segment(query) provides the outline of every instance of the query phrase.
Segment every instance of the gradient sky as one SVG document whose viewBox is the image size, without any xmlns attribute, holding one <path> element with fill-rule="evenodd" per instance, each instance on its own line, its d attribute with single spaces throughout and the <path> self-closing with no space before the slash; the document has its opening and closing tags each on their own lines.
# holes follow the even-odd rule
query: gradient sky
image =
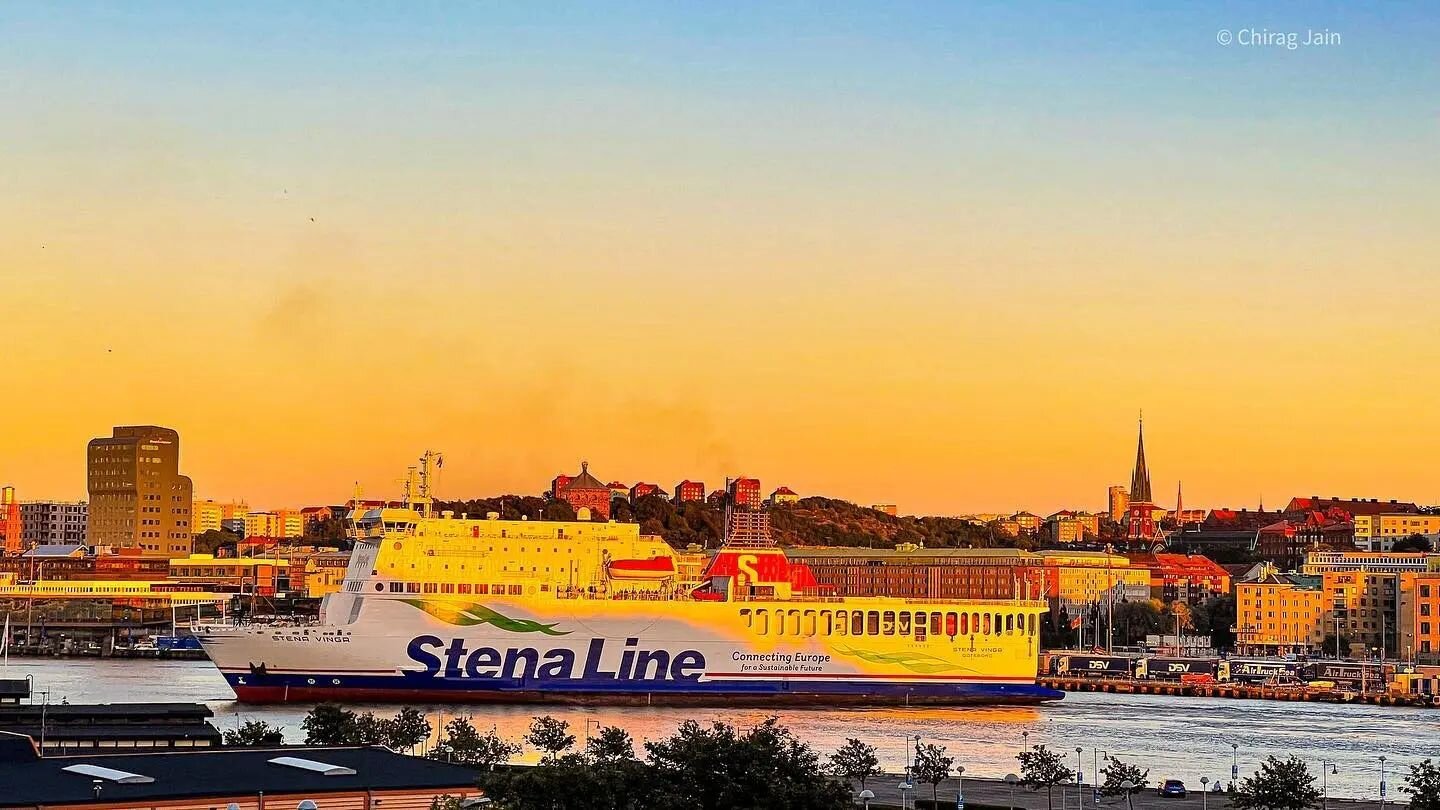
<svg viewBox="0 0 1440 810">
<path fill-rule="evenodd" d="M 1187 505 L 1276 504 L 1293 493 L 1440 500 L 1440 68 L 1440 17 L 1428 3 L 916 4 L 140 3 L 0 4 L 0 477 L 29 498 L 83 496 L 85 441 L 122 422 L 174 426 L 198 495 L 276 506 L 337 500 L 359 479 L 377 496 L 427 447 L 447 452 L 443 496 L 532 491 L 586 457 L 602 479 L 717 482 L 728 473 L 922 514 L 1102 506 L 1105 486 L 1129 480 L 1136 412 L 1143 407 L 1157 495 L 1184 479 Z M 1337 31 L 1344 41 L 1327 49 L 1218 45 L 1218 30 Z"/>
</svg>

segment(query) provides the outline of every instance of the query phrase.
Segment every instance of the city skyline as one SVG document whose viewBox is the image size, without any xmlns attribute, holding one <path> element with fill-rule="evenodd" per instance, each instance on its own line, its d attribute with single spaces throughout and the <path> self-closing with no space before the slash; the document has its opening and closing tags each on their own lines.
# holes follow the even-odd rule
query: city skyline
<svg viewBox="0 0 1440 810">
<path fill-rule="evenodd" d="M 76 498 L 84 491 L 82 441 L 115 424 L 161 424 L 180 430 L 199 495 L 291 505 L 348 492 L 355 479 L 381 493 L 424 448 L 447 451 L 446 487 L 458 495 L 527 491 L 587 458 L 608 477 L 669 481 L 747 473 L 796 488 L 923 514 L 1103 505 L 1104 487 L 1129 480 L 1134 414 L 1143 405 L 1159 501 L 1183 479 L 1187 502 L 1237 506 L 1313 492 L 1437 502 L 1432 404 L 1439 396 L 1433 302 L 1440 299 L 1435 110 L 1420 103 L 1437 83 L 1437 19 L 1422 5 L 1275 4 L 1262 10 L 1178 5 L 1140 16 L 1123 6 L 831 8 L 573 8 L 123 7 L 80 3 L 10 7 L 1 12 L 0 98 L 10 113 L 0 146 L 11 159 L 0 203 L 9 238 L 0 241 L 0 344 L 9 346 L 0 475 L 30 497 Z M 1294 50 L 1217 43 L 1218 30 L 1338 31 L 1343 44 Z"/>
</svg>

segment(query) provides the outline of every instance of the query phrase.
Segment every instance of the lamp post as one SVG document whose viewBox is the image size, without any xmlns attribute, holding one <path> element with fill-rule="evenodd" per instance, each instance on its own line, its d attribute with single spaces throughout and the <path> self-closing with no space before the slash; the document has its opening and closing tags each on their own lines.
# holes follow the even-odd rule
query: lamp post
<svg viewBox="0 0 1440 810">
<path fill-rule="evenodd" d="M 901 810 L 905 810 L 905 791 L 914 787 L 911 783 L 912 771 L 911 742 L 914 742 L 918 754 L 918 746 L 922 738 L 918 734 L 913 736 L 905 735 L 906 747 L 906 762 L 904 779 L 902 783 L 901 792 L 902 803 Z"/>
<path fill-rule="evenodd" d="M 966 769 L 964 766 L 957 766 L 957 810 L 964 810 L 963 783 L 963 776 Z"/>
<path fill-rule="evenodd" d="M 1232 742 L 1232 762 L 1231 781 L 1232 787 L 1238 784 L 1238 743 Z"/>
<path fill-rule="evenodd" d="M 859 797 L 863 803 L 864 810 L 869 810 L 870 802 L 875 796 L 874 791 L 866 789 L 859 792 Z"/>
<path fill-rule="evenodd" d="M 1098 807 L 1100 798 L 1099 783 L 1100 770 L 1097 763 L 1102 759 L 1109 761 L 1108 752 L 1101 750 L 1092 748 L 1092 763 L 1093 773 L 1092 778 L 1093 792 L 1093 802 Z"/>
<path fill-rule="evenodd" d="M 1386 755 L 1380 755 L 1379 760 L 1381 768 L 1380 789 L 1380 810 L 1384 810 L 1386 798 L 1386 773 L 1385 769 Z"/>
<path fill-rule="evenodd" d="M 1070 777 L 1067 777 L 1060 780 L 1059 784 L 1061 788 L 1061 810 L 1067 810 L 1067 789 L 1071 781 Z"/>
<path fill-rule="evenodd" d="M 1077 799 L 1082 795 L 1081 790 L 1084 785 L 1084 777 L 1082 759 L 1083 748 L 1078 746 L 1074 749 L 1077 755 L 1076 784 L 1077 784 Z M 1083 801 L 1076 803 L 1083 804 Z"/>
<path fill-rule="evenodd" d="M 1209 779 L 1210 778 L 1202 776 L 1200 780 L 1202 787 L 1202 810 L 1207 810 L 1207 799 Z"/>
<path fill-rule="evenodd" d="M 1326 760 L 1322 760 L 1322 810 L 1328 810 L 1328 775 L 1333 774 L 1338 774 L 1338 768 L 1336 763 Z"/>
<path fill-rule="evenodd" d="M 1009 773 L 1002 779 L 1009 787 L 1010 793 L 1009 806 L 1009 810 L 1014 810 L 1014 797 L 1015 787 L 1020 779 L 1013 773 Z"/>
<path fill-rule="evenodd" d="M 906 799 L 908 792 L 914 788 L 914 786 L 909 780 L 908 775 L 905 780 L 898 784 L 898 789 L 901 795 L 901 808 L 903 810 L 907 807 L 907 803 Z"/>
</svg>

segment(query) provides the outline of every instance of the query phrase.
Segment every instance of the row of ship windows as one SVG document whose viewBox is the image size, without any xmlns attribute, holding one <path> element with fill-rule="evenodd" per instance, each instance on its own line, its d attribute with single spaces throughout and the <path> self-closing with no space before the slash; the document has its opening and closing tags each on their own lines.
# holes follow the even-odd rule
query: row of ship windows
<svg viewBox="0 0 1440 810">
<path fill-rule="evenodd" d="M 507 584 L 465 583 L 404 582 L 392 581 L 387 584 L 390 593 L 436 594 L 523 595 L 524 585 Z M 387 590 L 386 583 L 376 583 L 374 589 L 379 593 Z M 539 590 L 547 592 L 550 588 L 549 584 L 542 584 Z"/>
<path fill-rule="evenodd" d="M 924 641 L 928 637 L 966 635 L 1036 635 L 1038 631 L 1038 616 L 1025 614 L 887 611 L 794 610 L 741 609 L 740 615 L 747 627 L 760 635 L 789 636 L 889 636 L 912 637 L 917 641 Z"/>
</svg>

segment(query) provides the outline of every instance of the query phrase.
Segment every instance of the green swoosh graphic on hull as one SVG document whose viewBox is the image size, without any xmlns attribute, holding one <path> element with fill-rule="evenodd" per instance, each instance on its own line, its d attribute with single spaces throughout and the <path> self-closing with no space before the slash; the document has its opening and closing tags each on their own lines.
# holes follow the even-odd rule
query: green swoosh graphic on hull
<svg viewBox="0 0 1440 810">
<path fill-rule="evenodd" d="M 540 633 L 553 636 L 569 635 L 570 631 L 560 631 L 555 629 L 555 624 L 545 624 L 531 620 L 517 619 L 507 616 L 478 603 L 451 605 L 423 600 L 407 600 L 403 601 L 446 623 L 458 626 L 473 626 L 483 624 L 490 624 L 504 631 L 516 633 Z"/>
<path fill-rule="evenodd" d="M 885 653 L 840 646 L 831 647 L 839 654 L 856 657 L 872 663 L 897 665 L 921 674 L 933 674 L 967 668 L 946 660 L 928 654 L 908 652 Z"/>
</svg>

